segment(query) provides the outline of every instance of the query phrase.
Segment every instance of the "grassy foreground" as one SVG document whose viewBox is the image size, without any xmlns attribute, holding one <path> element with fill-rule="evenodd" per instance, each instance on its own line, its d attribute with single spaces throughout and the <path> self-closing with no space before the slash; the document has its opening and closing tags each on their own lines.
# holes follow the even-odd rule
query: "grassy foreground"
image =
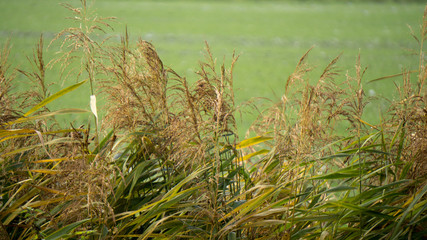
<svg viewBox="0 0 427 240">
<path fill-rule="evenodd" d="M 385 76 L 377 82 L 394 80 L 397 99 L 392 99 L 377 123 L 364 119 L 364 108 L 370 101 L 364 88 L 366 70 L 357 58 L 355 69 L 350 69 L 344 80 L 336 81 L 338 57 L 326 64 L 315 79 L 310 73 L 313 67 L 307 62 L 312 50 L 308 50 L 293 66 L 293 71 L 286 79 L 277 101 L 273 99 L 271 106 L 261 113 L 252 128 L 255 137 L 242 140 L 237 137 L 234 73 L 235 55 L 223 65 L 217 64 L 208 44 L 197 70 L 197 81 L 190 81 L 182 74 L 164 65 L 152 42 L 128 38 L 128 31 L 117 41 L 108 38 L 110 19 L 97 17 L 86 7 L 86 0 L 80 6 L 64 5 L 75 17 L 76 24 L 58 33 L 52 46 L 58 47 L 59 55 L 46 61 L 45 44 L 41 36 L 30 58 L 32 70 L 10 68 L 9 46 L 5 45 L 0 54 L 0 197 L 0 236 L 4 239 L 420 239 L 426 238 L 427 194 L 426 176 L 427 115 L 426 70 L 424 42 L 427 38 L 427 6 L 419 30 L 414 28 L 413 39 L 417 43 L 416 68 L 391 76 Z M 50 110 L 51 103 L 61 106 L 65 96 L 84 90 L 91 102 L 88 108 L 66 108 Z M 63 70 L 64 88 L 52 93 L 45 76 L 58 73 L 47 67 L 48 62 Z M 57 117 L 84 113 L 91 118 L 84 126 L 57 124 Z M 25 77 L 32 84 L 27 91 L 17 92 L 11 90 L 18 76 Z M 105 111 L 97 109 L 97 97 L 106 96 Z M 343 136 L 335 128 L 344 126 L 347 130 Z"/>
</svg>

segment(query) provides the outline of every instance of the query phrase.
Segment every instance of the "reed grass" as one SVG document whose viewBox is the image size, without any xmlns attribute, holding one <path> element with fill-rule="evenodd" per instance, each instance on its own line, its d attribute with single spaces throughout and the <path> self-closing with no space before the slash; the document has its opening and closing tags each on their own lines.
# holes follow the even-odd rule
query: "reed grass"
<svg viewBox="0 0 427 240">
<path fill-rule="evenodd" d="M 377 81 L 394 81 L 399 97 L 383 115 L 379 125 L 373 125 L 363 119 L 364 108 L 370 100 L 364 93 L 366 82 L 360 54 L 356 60 L 354 73 L 345 73 L 346 82 L 338 83 L 334 79 L 345 74 L 335 67 L 340 55 L 330 61 L 316 80 L 309 73 L 313 68 L 307 62 L 311 50 L 304 54 L 283 86 L 284 91 L 281 99 L 262 112 L 251 128 L 257 137 L 238 138 L 235 116 L 240 108 L 234 104 L 233 71 L 238 56 L 233 55 L 230 66 L 218 64 L 206 42 L 205 59 L 199 63 L 197 74 L 200 79 L 192 84 L 162 62 L 153 44 L 142 40 L 131 42 L 127 30 L 119 43 L 95 37 L 98 32 L 109 28 L 108 18 L 94 18 L 87 2 L 82 0 L 80 8 L 67 5 L 80 27 L 68 28 L 58 34 L 54 41 L 62 41 L 61 53 L 49 64 L 60 64 L 67 87 L 52 94 L 44 77 L 47 71 L 42 36 L 31 59 L 33 69 L 11 69 L 8 60 L 9 48 L 6 43 L 0 56 L 0 154 L 1 174 L 0 232 L 3 239 L 295 239 L 419 239 L 427 237 L 426 222 L 427 191 L 426 182 L 426 106 L 424 41 L 427 35 L 427 6 L 419 34 L 412 33 L 419 46 L 419 66 Z M 61 101 L 61 97 L 84 87 L 90 87 L 90 109 L 65 109 L 50 111 L 48 103 Z M 84 114 L 93 114 L 87 125 L 62 127 L 55 120 L 60 114 Z M 26 76 L 36 87 L 17 96 L 11 89 L 17 73 Z M 95 99 L 106 97 L 105 117 L 100 120 Z M 81 63 L 78 70 L 69 69 L 73 60 Z M 344 136 L 336 128 L 347 128 Z M 410 72 L 417 72 L 417 78 L 412 80 Z"/>
</svg>

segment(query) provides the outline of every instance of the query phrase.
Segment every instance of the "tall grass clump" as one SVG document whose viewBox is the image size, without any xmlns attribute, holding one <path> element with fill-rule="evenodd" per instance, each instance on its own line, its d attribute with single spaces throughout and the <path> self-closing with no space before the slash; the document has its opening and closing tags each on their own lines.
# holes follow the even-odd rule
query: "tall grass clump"
<svg viewBox="0 0 427 240">
<path fill-rule="evenodd" d="M 81 0 L 81 7 L 65 6 L 73 15 L 76 25 L 60 32 L 49 45 L 60 49 L 57 58 L 44 60 L 44 37 L 40 39 L 30 60 L 32 69 L 12 69 L 8 56 L 10 47 L 6 44 L 0 54 L 0 182 L 0 235 L 5 239 L 420 239 L 426 238 L 426 142 L 427 96 L 424 84 L 426 77 L 424 42 L 427 37 L 427 7 L 419 34 L 411 33 L 419 45 L 416 56 L 420 66 L 410 66 L 401 73 L 373 80 L 396 85 L 396 99 L 390 99 L 388 109 L 378 114 L 380 124 L 374 125 L 364 120 L 364 107 L 372 101 L 364 95 L 364 86 L 370 84 L 363 76 L 367 69 L 361 65 L 361 56 L 357 56 L 355 70 L 344 72 L 336 66 L 340 56 L 331 59 L 319 77 L 313 76 L 309 58 L 311 49 L 305 53 L 284 83 L 280 100 L 265 108 L 249 130 L 251 137 L 241 140 L 237 135 L 235 115 L 238 109 L 234 102 L 233 70 L 238 57 L 233 54 L 229 68 L 217 62 L 207 42 L 204 61 L 200 61 L 197 72 L 198 79 L 193 82 L 164 65 L 153 44 L 141 39 L 134 41 L 126 31 L 119 41 L 106 37 L 110 18 L 100 18 L 91 9 L 91 4 Z M 62 96 L 85 87 L 90 88 L 90 95 L 86 96 L 88 109 L 69 108 L 52 111 L 48 103 L 61 101 Z M 57 120 L 60 114 L 89 114 L 88 122 L 63 124 Z M 64 88 L 54 93 L 46 73 L 58 67 Z M 35 87 L 21 93 L 12 88 L 18 74 L 25 76 Z"/>
</svg>

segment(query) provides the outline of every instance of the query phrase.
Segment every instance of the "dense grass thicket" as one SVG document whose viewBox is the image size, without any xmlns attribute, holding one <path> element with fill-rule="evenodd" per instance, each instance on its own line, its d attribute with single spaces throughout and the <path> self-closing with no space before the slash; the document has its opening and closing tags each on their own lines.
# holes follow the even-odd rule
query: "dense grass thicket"
<svg viewBox="0 0 427 240">
<path fill-rule="evenodd" d="M 163 64 L 153 44 L 141 39 L 134 41 L 126 30 L 119 43 L 109 38 L 110 19 L 93 15 L 85 0 L 81 0 L 81 6 L 64 5 L 72 14 L 76 24 L 63 30 L 56 35 L 50 45 L 58 48 L 58 54 L 50 60 L 45 57 L 46 44 L 42 35 L 28 59 L 33 69 L 12 68 L 9 59 L 10 46 L 5 43 L 0 55 L 0 239 L 313 239 L 422 239 L 427 237 L 427 108 L 425 44 L 427 37 L 427 5 L 419 27 L 413 27 L 412 36 L 418 45 L 413 51 L 417 64 L 398 74 L 374 79 L 394 83 L 397 99 L 391 99 L 386 109 L 380 111 L 378 124 L 366 120 L 363 115 L 365 107 L 371 100 L 364 91 L 366 68 L 361 63 L 363 55 L 358 57 L 354 69 L 349 69 L 344 81 L 336 81 L 338 56 L 325 65 L 319 77 L 312 79 L 312 66 L 307 63 L 311 49 L 304 53 L 283 85 L 281 96 L 260 114 L 249 130 L 256 137 L 238 138 L 236 117 L 239 107 L 235 103 L 233 72 L 238 56 L 234 54 L 227 64 L 218 63 L 206 42 L 205 57 L 197 68 L 197 81 L 189 82 L 186 77 Z M 65 95 L 86 89 L 89 109 L 73 108 L 50 110 L 51 103 L 61 104 Z M 53 93 L 46 79 L 52 65 L 60 68 L 65 87 Z M 56 120 L 74 114 L 90 116 L 86 124 L 79 126 L 71 122 L 65 127 Z M 12 91 L 17 76 L 26 77 L 30 85 L 25 92 Z M 101 109 L 96 103 L 103 97 L 106 105 Z"/>
</svg>

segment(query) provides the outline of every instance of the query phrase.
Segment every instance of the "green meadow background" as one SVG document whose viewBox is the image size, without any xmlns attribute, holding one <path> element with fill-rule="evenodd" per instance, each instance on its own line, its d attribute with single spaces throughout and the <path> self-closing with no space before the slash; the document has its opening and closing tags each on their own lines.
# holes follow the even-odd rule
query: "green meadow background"
<svg viewBox="0 0 427 240">
<path fill-rule="evenodd" d="M 114 16 L 118 19 L 111 23 L 115 30 L 107 33 L 114 41 L 120 42 L 119 35 L 125 33 L 126 26 L 132 40 L 143 39 L 154 44 L 164 64 L 191 81 L 197 81 L 197 76 L 194 72 L 203 56 L 204 42 L 208 42 L 219 64 L 224 61 L 229 64 L 234 50 L 240 57 L 235 67 L 234 78 L 235 95 L 237 104 L 243 104 L 254 97 L 267 98 L 276 101 L 281 97 L 286 79 L 293 71 L 299 59 L 309 48 L 314 47 L 310 54 L 309 63 L 318 67 L 311 73 L 314 80 L 324 68 L 336 55 L 343 54 L 338 65 L 341 73 L 337 80 L 345 80 L 347 72 L 353 74 L 357 56 L 360 52 L 362 66 L 368 67 L 363 84 L 366 95 L 378 98 L 366 107 L 366 121 L 378 121 L 381 107 L 388 102 L 381 97 L 393 98 L 395 86 L 392 78 L 368 84 L 368 80 L 399 73 L 404 69 L 411 70 L 417 68 L 418 59 L 412 50 L 418 48 L 416 41 L 411 36 L 408 26 L 412 26 L 417 33 L 425 5 L 422 1 L 275 1 L 129 1 L 97 0 L 92 8 L 99 16 L 106 17 Z M 59 30 L 74 24 L 66 18 L 71 14 L 55 0 L 26 0 L 12 1 L 0 0 L 0 42 L 3 44 L 9 40 L 12 46 L 10 59 L 13 66 L 31 69 L 26 56 L 31 55 L 42 32 L 45 39 L 45 48 Z M 65 101 L 59 101 L 61 105 L 49 106 L 53 109 L 68 107 L 89 108 L 89 86 L 86 93 L 81 91 L 65 96 Z M 46 76 L 52 84 L 51 93 L 78 81 L 78 78 L 65 81 L 58 78 L 59 69 L 55 68 Z M 241 108 L 245 110 L 238 123 L 239 131 L 242 135 L 254 119 L 253 109 Z M 17 91 L 28 86 L 28 81 L 22 74 L 16 74 L 20 84 L 15 87 Z M 59 47 L 54 45 L 49 48 L 46 57 L 46 62 L 53 58 Z M 266 100 L 256 100 L 256 106 L 261 109 Z M 79 1 L 62 1 L 75 6 L 79 5 Z M 76 117 L 76 121 L 88 121 L 80 117 Z"/>
</svg>

